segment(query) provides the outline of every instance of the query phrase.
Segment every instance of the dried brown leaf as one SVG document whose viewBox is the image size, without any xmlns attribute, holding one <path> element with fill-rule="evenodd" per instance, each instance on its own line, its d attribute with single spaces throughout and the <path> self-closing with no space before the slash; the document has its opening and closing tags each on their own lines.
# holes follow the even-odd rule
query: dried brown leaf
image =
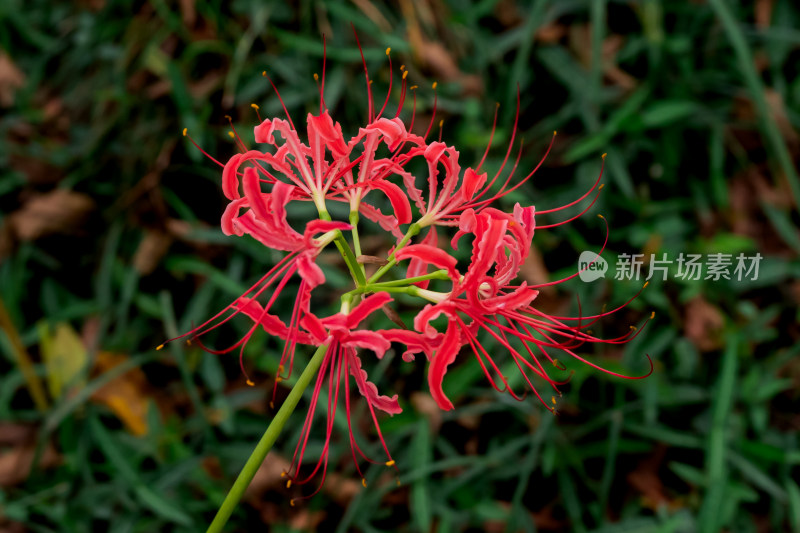
<svg viewBox="0 0 800 533">
<path fill-rule="evenodd" d="M 437 434 L 442 424 L 442 412 L 430 394 L 419 392 L 413 392 L 410 399 L 411 403 L 417 411 L 427 416 L 433 434 Z"/>
<path fill-rule="evenodd" d="M 133 266 L 141 276 L 145 276 L 153 272 L 166 254 L 173 240 L 169 234 L 155 230 L 147 230 L 139 245 L 133 258 Z"/>
<path fill-rule="evenodd" d="M 355 480 L 353 477 L 344 475 L 335 472 L 328 475 L 324 488 L 325 492 L 331 496 L 338 504 L 346 506 L 363 488 L 360 482 Z"/>
<path fill-rule="evenodd" d="M 543 284 L 549 282 L 549 272 L 544 262 L 541 254 L 535 246 L 531 246 L 530 252 L 525 260 L 520 267 L 519 273 L 518 277 L 526 281 L 531 285 Z"/>
<path fill-rule="evenodd" d="M 684 330 L 687 337 L 700 351 L 710 351 L 718 349 L 725 343 L 721 334 L 724 323 L 724 318 L 719 310 L 701 296 L 698 296 L 688 302 L 685 312 L 684 323 Z"/>
<path fill-rule="evenodd" d="M 284 486 L 286 482 L 286 478 L 281 476 L 281 474 L 288 471 L 291 466 L 289 460 L 284 457 L 273 452 L 269 456 L 269 460 L 264 461 L 259 468 L 247 489 L 246 494 L 249 498 L 258 498 L 265 492 L 269 490 Z"/>
<path fill-rule="evenodd" d="M 754 13 L 755 25 L 758 29 L 763 30 L 769 28 L 775 3 L 774 0 L 756 0 L 754 7 Z"/>
<path fill-rule="evenodd" d="M 25 241 L 34 240 L 47 235 L 57 233 L 71 233 L 78 229 L 95 207 L 94 201 L 87 195 L 63 189 L 56 189 L 51 192 L 34 197 L 27 202 L 24 206 L 9 217 L 12 226 L 18 239 Z"/>
<path fill-rule="evenodd" d="M 63 172 L 58 168 L 44 160 L 26 156 L 16 153 L 12 153 L 9 158 L 9 166 L 24 176 L 27 183 L 34 185 L 54 185 L 63 178 Z M 18 144 L 24 144 L 31 141 L 27 138 L 22 138 Z M 35 134 L 31 132 L 31 136 Z"/>
<path fill-rule="evenodd" d="M 195 0 L 179 0 L 179 5 L 184 25 L 188 28 L 194 27 L 197 17 L 195 6 Z"/>
<path fill-rule="evenodd" d="M 563 25 L 554 23 L 543 26 L 537 30 L 535 37 L 538 41 L 548 44 L 554 44 L 559 42 L 567 35 L 567 27 Z"/>
<path fill-rule="evenodd" d="M 385 315 L 394 323 L 403 329 L 409 329 L 400 316 L 389 304 L 385 304 L 381 308 Z"/>
<path fill-rule="evenodd" d="M 24 74 L 14 63 L 8 55 L 0 51 L 0 107 L 9 107 L 13 104 L 16 91 L 24 85 L 26 79 Z"/>
<path fill-rule="evenodd" d="M 391 23 L 385 18 L 377 7 L 369 0 L 353 0 L 353 2 L 364 15 L 368 18 L 379 28 L 384 32 L 389 32 L 393 29 Z"/>
<path fill-rule="evenodd" d="M 383 266 L 388 264 L 388 260 L 384 258 L 379 257 L 370 255 L 365 255 L 361 254 L 356 259 L 359 264 L 377 264 Z"/>
<path fill-rule="evenodd" d="M 771 114 L 775 120 L 780 132 L 791 148 L 796 148 L 800 141 L 798 134 L 788 117 L 786 105 L 780 92 L 768 87 L 765 91 L 766 100 Z"/>
<path fill-rule="evenodd" d="M 16 446 L 30 441 L 34 434 L 35 429 L 31 426 L 9 422 L 2 422 L 0 425 L 0 445 L 9 446 Z"/>
<path fill-rule="evenodd" d="M 30 473 L 36 453 L 36 443 L 30 443 L 26 445 L 22 445 L 0 453 L 0 486 L 5 487 L 14 486 L 26 480 Z M 52 444 L 48 444 L 37 463 L 37 468 L 44 470 L 57 466 L 61 461 L 61 457 Z"/>
</svg>

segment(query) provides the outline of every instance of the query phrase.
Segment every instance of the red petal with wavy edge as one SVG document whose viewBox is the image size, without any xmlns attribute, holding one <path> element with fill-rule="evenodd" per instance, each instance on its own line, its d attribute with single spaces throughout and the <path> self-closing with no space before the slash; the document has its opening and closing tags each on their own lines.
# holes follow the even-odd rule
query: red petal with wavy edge
<svg viewBox="0 0 800 533">
<path fill-rule="evenodd" d="M 455 316 L 457 309 L 453 303 L 446 301 L 438 304 L 427 304 L 417 315 L 414 320 L 414 328 L 429 338 L 433 338 L 439 333 L 428 323 L 442 314 L 449 316 Z"/>
<path fill-rule="evenodd" d="M 248 234 L 266 246 L 274 249 L 286 251 L 294 251 L 302 247 L 302 238 L 292 230 L 290 232 L 277 230 L 272 226 L 262 221 L 255 216 L 254 212 L 249 210 L 237 218 L 233 221 L 234 227 L 241 227 L 241 231 Z"/>
<path fill-rule="evenodd" d="M 500 311 L 518 310 L 527 306 L 537 297 L 539 291 L 529 288 L 526 282 L 523 282 L 520 287 L 511 292 L 506 294 L 502 294 L 482 300 L 481 303 L 488 312 L 493 313 Z"/>
<path fill-rule="evenodd" d="M 238 225 L 234 223 L 239 216 L 239 212 L 242 207 L 246 206 L 247 202 L 247 198 L 240 198 L 230 202 L 227 206 L 221 218 L 221 228 L 224 234 L 229 235 L 235 235 L 240 236 L 244 235 L 244 230 Z"/>
<path fill-rule="evenodd" d="M 406 362 L 414 361 L 415 355 L 420 352 L 424 353 L 429 360 L 432 356 L 435 349 L 439 346 L 442 341 L 443 335 L 437 334 L 432 338 L 413 331 L 400 329 L 392 329 L 390 330 L 382 330 L 381 332 L 384 337 L 391 342 L 397 342 L 405 345 L 407 348 L 402 355 L 402 359 Z"/>
<path fill-rule="evenodd" d="M 244 168 L 244 175 L 242 181 L 242 186 L 250 208 L 255 212 L 256 216 L 265 221 L 270 220 L 271 216 L 270 210 L 267 204 L 266 198 L 271 198 L 262 192 L 258 173 L 255 168 L 251 167 Z"/>
<path fill-rule="evenodd" d="M 474 232 L 477 225 L 477 216 L 475 212 L 471 207 L 462 213 L 458 220 L 458 224 L 459 228 L 451 240 L 451 247 L 457 250 L 458 248 L 458 240 L 465 234 Z"/>
<path fill-rule="evenodd" d="M 380 395 L 376 386 L 367 380 L 367 373 L 361 367 L 361 361 L 353 349 L 347 349 L 348 368 L 355 379 L 358 389 L 362 395 L 372 406 L 392 415 L 401 413 L 402 409 L 399 404 L 397 395 L 390 397 Z"/>
<path fill-rule="evenodd" d="M 480 279 L 487 273 L 496 256 L 498 244 L 505 233 L 508 223 L 506 220 L 500 220 L 479 216 L 478 223 L 475 233 L 476 237 L 473 246 L 473 250 L 471 262 L 463 281 L 463 286 L 468 289 L 476 289 Z"/>
<path fill-rule="evenodd" d="M 312 155 L 310 148 L 301 142 L 297 133 L 286 120 L 279 119 L 266 119 L 259 125 L 254 128 L 255 141 L 261 143 L 265 142 L 277 146 L 274 136 L 274 132 L 277 131 L 281 134 L 284 140 L 284 144 L 281 148 L 282 157 L 291 154 L 294 159 L 293 164 L 299 168 L 302 176 L 302 180 L 299 184 L 304 183 L 310 186 L 313 179 L 307 158 Z M 304 187 L 308 193 L 307 187 Z"/>
<path fill-rule="evenodd" d="M 235 200 L 241 197 L 239 190 L 239 182 L 237 172 L 244 154 L 235 154 L 227 161 L 223 169 L 222 176 L 222 186 L 223 194 L 230 200 Z"/>
<path fill-rule="evenodd" d="M 409 263 L 406 276 L 409 278 L 425 275 L 428 273 L 427 263 L 416 257 L 412 257 Z M 437 247 L 438 243 L 438 239 L 435 225 L 432 225 L 424 239 L 419 243 L 433 247 Z M 424 280 L 413 284 L 423 289 L 427 289 L 430 282 L 429 280 Z"/>
<path fill-rule="evenodd" d="M 391 347 L 391 343 L 379 332 L 367 330 L 356 330 L 351 331 L 342 338 L 341 343 L 345 346 L 355 348 L 361 348 L 368 349 L 374 352 L 379 359 L 383 357 L 386 351 Z"/>
<path fill-rule="evenodd" d="M 319 266 L 313 261 L 313 256 L 309 253 L 302 253 L 296 258 L 296 263 L 299 275 L 308 283 L 310 291 L 311 290 L 325 282 L 325 277 Z"/>
<path fill-rule="evenodd" d="M 444 410 L 451 410 L 455 407 L 445 394 L 442 387 L 444 377 L 447 371 L 447 367 L 454 362 L 457 355 L 460 349 L 459 334 L 458 327 L 454 320 L 450 320 L 444 338 L 439 348 L 435 353 L 431 361 L 428 372 L 428 381 L 431 394 L 439 407 Z"/>
<path fill-rule="evenodd" d="M 383 180 L 375 180 L 370 183 L 370 188 L 381 190 L 388 197 L 393 209 L 395 217 L 399 224 L 407 224 L 411 222 L 412 216 L 410 204 L 407 196 L 400 187 L 391 182 Z"/>
<path fill-rule="evenodd" d="M 437 267 L 448 270 L 448 274 L 455 284 L 457 284 L 461 276 L 456 269 L 457 260 L 445 251 L 426 244 L 417 244 L 407 246 L 398 251 L 395 257 L 399 260 L 410 258 L 415 258 L 426 264 L 432 264 Z"/>
<path fill-rule="evenodd" d="M 313 314 L 306 313 L 300 321 L 301 326 L 308 331 L 316 340 L 318 344 L 323 343 L 329 336 L 321 320 Z"/>
<path fill-rule="evenodd" d="M 315 144 L 321 141 L 328 150 L 330 150 L 334 158 L 339 158 L 347 153 L 347 146 L 343 137 L 341 126 L 338 122 L 335 123 L 326 109 L 321 115 L 316 116 L 310 113 L 307 115 L 307 124 L 309 140 L 312 153 L 316 153 Z"/>
<path fill-rule="evenodd" d="M 407 194 L 416 204 L 422 215 L 426 214 L 426 203 L 422 196 L 422 191 L 416 187 L 416 180 L 415 176 L 407 172 L 403 171 L 402 173 L 394 172 L 402 177 L 404 186 Z"/>
<path fill-rule="evenodd" d="M 266 119 L 260 124 L 254 127 L 254 132 L 255 142 L 260 143 L 275 144 L 275 140 L 273 134 L 277 125 L 272 119 Z"/>
<path fill-rule="evenodd" d="M 466 202 L 472 199 L 475 193 L 486 181 L 487 177 L 487 173 L 478 174 L 473 168 L 467 168 L 464 174 L 462 184 L 461 195 L 464 202 Z"/>
<path fill-rule="evenodd" d="M 399 223 L 395 216 L 384 214 L 377 208 L 363 201 L 359 205 L 359 213 L 369 220 L 378 223 L 381 228 L 392 233 L 398 240 L 403 238 L 403 234 L 399 228 Z"/>
<path fill-rule="evenodd" d="M 225 165 L 222 174 L 222 187 L 224 195 L 230 200 L 234 200 L 241 197 L 239 190 L 239 177 L 238 172 L 241 165 L 250 161 L 263 162 L 285 175 L 291 181 L 296 185 L 306 189 L 303 183 L 294 173 L 291 167 L 284 162 L 288 147 L 282 146 L 273 154 L 264 153 L 257 150 L 250 150 L 244 153 L 233 155 Z M 265 174 L 265 180 L 272 183 L 278 181 L 277 178 L 268 172 L 263 166 L 259 166 L 259 171 Z"/>
<path fill-rule="evenodd" d="M 347 316 L 346 322 L 346 326 L 349 330 L 357 326 L 371 314 L 393 300 L 389 293 L 385 292 L 379 292 L 369 296 L 352 309 Z"/>
<path fill-rule="evenodd" d="M 395 150 L 398 144 L 405 139 L 408 135 L 407 129 L 401 119 L 397 118 L 392 119 L 382 118 L 366 126 L 365 130 L 369 132 L 377 129 L 383 137 L 382 141 L 386 144 L 391 151 Z"/>
<path fill-rule="evenodd" d="M 303 239 L 305 247 L 311 249 L 315 248 L 313 241 L 314 236 L 321 233 L 326 233 L 335 230 L 349 230 L 353 228 L 350 224 L 338 221 L 329 221 L 316 219 L 307 224 L 304 233 Z"/>
</svg>

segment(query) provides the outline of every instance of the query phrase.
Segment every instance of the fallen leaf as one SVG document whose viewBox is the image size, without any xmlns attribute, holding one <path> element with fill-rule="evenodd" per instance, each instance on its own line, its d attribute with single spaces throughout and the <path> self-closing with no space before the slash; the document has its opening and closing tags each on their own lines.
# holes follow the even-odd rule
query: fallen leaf
<svg viewBox="0 0 800 533">
<path fill-rule="evenodd" d="M 134 367 L 105 385 L 92 395 L 92 400 L 107 406 L 123 423 L 130 433 L 137 436 L 144 436 L 148 431 L 147 414 L 150 402 L 147 378 L 139 367 Z M 102 351 L 97 354 L 95 365 L 95 371 L 100 374 L 107 372 L 128 360 L 126 355 Z"/>
<path fill-rule="evenodd" d="M 0 486 L 5 487 L 15 486 L 27 479 L 30 474 L 34 459 L 36 455 L 36 445 L 34 441 L 25 445 L 16 447 L 6 451 L 0 452 Z M 52 444 L 47 444 L 37 463 L 38 469 L 45 470 L 57 466 L 61 461 L 61 457 Z"/>
<path fill-rule="evenodd" d="M 307 508 L 301 508 L 296 512 L 294 513 L 289 521 L 289 525 L 292 530 L 301 531 L 316 531 L 319 524 L 324 520 L 326 513 L 320 510 L 315 511 L 311 511 Z"/>
<path fill-rule="evenodd" d="M 437 434 L 443 422 L 442 417 L 442 412 L 429 393 L 413 392 L 410 399 L 411 403 L 417 411 L 427 416 L 431 429 L 432 433 Z"/>
<path fill-rule="evenodd" d="M 0 51 L 0 106 L 5 107 L 9 107 L 13 104 L 16 91 L 24 85 L 25 81 L 25 76 L 23 72 L 19 70 L 8 55 Z"/>
<path fill-rule="evenodd" d="M 685 310 L 684 329 L 686 337 L 701 351 L 711 351 L 721 348 L 725 342 L 721 334 L 724 323 L 724 319 L 720 311 L 701 296 L 697 296 L 688 302 Z"/>
<path fill-rule="evenodd" d="M 774 0 L 756 0 L 754 7 L 754 12 L 755 26 L 760 30 L 764 30 L 770 27 L 774 5 Z"/>
<path fill-rule="evenodd" d="M 508 28 L 517 26 L 523 23 L 523 16 L 519 6 L 514 2 L 510 0 L 500 0 L 495 4 L 494 11 L 494 16 L 504 27 Z"/>
<path fill-rule="evenodd" d="M 194 27 L 197 17 L 195 6 L 195 0 L 179 0 L 179 5 L 183 23 L 188 28 Z"/>
<path fill-rule="evenodd" d="M 51 164 L 46 160 L 32 156 L 24 155 L 16 151 L 9 154 L 9 167 L 18 173 L 23 175 L 27 184 L 38 186 L 52 186 L 58 183 L 64 176 L 63 170 Z M 20 146 L 32 141 L 24 139 L 14 144 Z"/>
<path fill-rule="evenodd" d="M 8 422 L 2 422 L 0 425 L 0 445 L 7 446 L 15 446 L 31 440 L 34 435 L 35 428 L 32 426 Z"/>
<path fill-rule="evenodd" d="M 548 24 L 538 29 L 535 36 L 538 41 L 548 44 L 555 44 L 561 41 L 567 35 L 567 27 L 560 24 Z"/>
<path fill-rule="evenodd" d="M 788 114 L 785 102 L 781 93 L 774 89 L 770 88 L 765 88 L 765 95 L 770 113 L 773 117 L 782 135 L 791 149 L 796 147 L 800 142 L 800 138 L 791 121 Z"/>
<path fill-rule="evenodd" d="M 352 477 L 334 472 L 328 475 L 325 484 L 323 488 L 327 494 L 339 504 L 345 507 L 363 488 L 361 483 Z"/>
<path fill-rule="evenodd" d="M 263 462 L 260 466 L 247 489 L 246 494 L 248 497 L 257 498 L 266 491 L 280 486 L 284 486 L 286 482 L 286 478 L 280 475 L 289 470 L 290 466 L 288 459 L 273 452 L 269 454 L 269 459 Z"/>
<path fill-rule="evenodd" d="M 478 96 L 483 93 L 483 84 L 481 78 L 475 75 L 469 75 L 464 73 L 459 69 L 457 61 L 445 46 L 438 42 L 426 39 L 421 36 L 420 44 L 421 48 L 417 55 L 425 66 L 429 68 L 433 73 L 437 81 L 444 82 L 455 82 L 460 84 L 464 95 Z"/>
<path fill-rule="evenodd" d="M 155 230 L 146 230 L 145 234 L 138 246 L 133 259 L 133 266 L 140 275 L 145 276 L 153 272 L 166 254 L 172 242 L 172 238 L 169 234 Z"/>
<path fill-rule="evenodd" d="M 539 285 L 549 282 L 549 272 L 544 262 L 541 254 L 536 247 L 531 245 L 530 252 L 520 267 L 519 273 L 519 277 L 525 280 L 531 285 Z"/>
<path fill-rule="evenodd" d="M 57 323 L 52 327 L 46 322 L 41 322 L 37 325 L 40 336 L 40 350 L 46 370 L 46 381 L 51 398 L 58 399 L 66 392 L 65 387 L 81 389 L 85 383 L 85 379 L 82 374 L 87 365 L 88 359 L 88 353 L 78 333 L 66 322 Z"/>
<path fill-rule="evenodd" d="M 56 189 L 51 192 L 34 197 L 25 203 L 23 207 L 9 216 L 10 223 L 18 239 L 25 241 L 35 240 L 41 237 L 56 233 L 70 233 L 75 231 L 85 220 L 95 206 L 94 202 L 89 196 L 64 189 Z"/>
<path fill-rule="evenodd" d="M 390 32 L 393 28 L 392 24 L 386 19 L 378 8 L 369 0 L 353 0 L 353 2 L 365 16 L 371 20 L 374 24 L 384 32 Z"/>
</svg>

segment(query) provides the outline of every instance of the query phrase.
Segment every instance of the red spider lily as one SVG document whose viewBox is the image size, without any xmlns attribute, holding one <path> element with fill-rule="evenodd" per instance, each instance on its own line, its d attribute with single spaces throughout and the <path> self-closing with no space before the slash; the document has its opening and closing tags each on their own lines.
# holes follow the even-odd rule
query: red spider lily
<svg viewBox="0 0 800 533">
<path fill-rule="evenodd" d="M 334 124 L 328 112 L 318 115 L 308 114 L 308 133 L 309 145 L 302 143 L 290 122 L 280 119 L 265 120 L 254 129 L 256 142 L 272 145 L 275 149 L 274 153 L 265 153 L 258 150 L 250 150 L 232 157 L 223 168 L 223 192 L 231 201 L 224 222 L 229 228 L 234 218 L 239 223 L 250 211 L 239 217 L 238 210 L 245 205 L 253 208 L 262 194 L 261 184 L 272 185 L 272 195 L 280 194 L 284 207 L 290 199 L 313 201 L 322 212 L 327 212 L 324 200 L 330 200 L 350 203 L 351 211 L 357 211 L 391 231 L 398 232 L 399 225 L 411 222 L 411 212 L 408 198 L 397 185 L 386 179 L 393 174 L 406 174 L 402 167 L 408 158 L 399 157 L 399 148 L 408 142 L 415 145 L 424 144 L 421 138 L 408 132 L 400 119 L 379 118 L 360 130 L 358 135 L 346 142 L 338 123 Z M 394 214 L 384 215 L 378 209 L 362 200 L 373 188 L 382 191 L 390 200 Z M 240 168 L 245 162 L 256 165 L 244 169 L 243 179 L 245 198 L 240 198 L 239 185 Z M 392 153 L 391 157 L 375 158 L 379 144 L 385 144 Z M 280 133 L 284 143 L 276 142 L 275 131 Z M 356 157 L 352 156 L 359 145 L 363 151 Z"/>
<path fill-rule="evenodd" d="M 397 395 L 390 397 L 380 395 L 376 386 L 369 381 L 356 350 L 365 349 L 374 352 L 377 358 L 381 359 L 394 341 L 410 344 L 405 357 L 423 350 L 431 352 L 441 340 L 434 337 L 427 338 L 402 330 L 383 330 L 375 331 L 355 328 L 370 315 L 393 300 L 388 293 L 381 292 L 369 296 L 347 313 L 340 313 L 321 319 L 311 315 L 306 316 L 304 326 L 313 336 L 317 345 L 328 344 L 327 349 L 315 383 L 309 410 L 289 468 L 287 485 L 308 483 L 322 470 L 322 478 L 317 489 L 307 497 L 311 497 L 321 489 L 327 471 L 328 453 L 339 402 L 340 386 L 344 384 L 344 406 L 349 432 L 349 438 L 354 464 L 366 487 L 366 483 L 359 464 L 359 457 L 371 463 L 378 463 L 366 455 L 359 446 L 352 430 L 350 383 L 348 375 L 352 376 L 360 395 L 364 398 L 377 434 L 386 455 L 385 466 L 395 465 L 382 434 L 376 413 L 377 409 L 392 415 L 402 412 Z M 327 383 L 328 401 L 326 415 L 325 442 L 321 455 L 314 469 L 302 477 L 300 473 L 320 394 Z"/>
<path fill-rule="evenodd" d="M 478 213 L 468 209 L 461 217 L 459 230 L 453 240 L 454 248 L 460 236 L 471 233 L 474 237 L 472 255 L 468 270 L 462 277 L 456 269 L 456 260 L 444 251 L 427 244 L 416 244 L 405 247 L 396 254 L 398 260 L 408 258 L 446 270 L 454 286 L 450 293 L 435 293 L 425 290 L 416 293 L 437 303 L 429 304 L 416 316 L 414 324 L 418 331 L 431 336 L 438 334 L 429 322 L 443 314 L 448 320 L 443 341 L 431 360 L 428 376 L 430 392 L 442 410 L 453 410 L 453 404 L 444 393 L 442 385 L 448 366 L 454 362 L 462 346 L 468 344 L 492 386 L 499 391 L 508 391 L 513 398 L 522 399 L 512 389 L 495 360 L 479 341 L 477 333 L 482 330 L 507 350 L 529 387 L 549 410 L 554 410 L 543 399 L 531 379 L 531 375 L 543 379 L 557 392 L 557 386 L 564 383 L 550 378 L 539 357 L 564 370 L 548 350 L 558 350 L 608 374 L 631 379 L 640 379 L 650 374 L 654 367 L 646 375 L 631 378 L 602 368 L 577 354 L 575 349 L 585 343 L 621 344 L 630 341 L 640 329 L 612 339 L 601 339 L 584 330 L 592 324 L 581 323 L 587 319 L 594 321 L 614 313 L 617 309 L 596 315 L 573 318 L 547 315 L 530 305 L 539 294 L 535 287 L 523 282 L 519 285 L 510 285 L 528 254 L 535 227 L 533 207 L 523 208 L 517 204 L 512 215 L 489 207 Z"/>
<path fill-rule="evenodd" d="M 301 325 L 309 334 L 302 334 L 303 343 L 327 347 L 314 387 L 308 413 L 288 471 L 284 473 L 288 486 L 307 484 L 321 471 L 322 478 L 316 490 L 303 498 L 309 498 L 321 489 L 327 471 L 329 450 L 335 418 L 338 411 L 341 387 L 344 383 L 344 406 L 349 432 L 349 438 L 354 464 L 362 479 L 362 483 L 366 484 L 359 462 L 359 458 L 372 463 L 378 463 L 367 456 L 359 446 L 352 429 L 350 384 L 349 375 L 353 378 L 358 391 L 365 401 L 378 436 L 386 456 L 385 466 L 395 465 L 381 432 L 376 409 L 392 415 L 402 412 L 397 395 L 390 397 L 380 395 L 376 386 L 369 381 L 357 352 L 358 348 L 372 351 L 378 359 L 382 358 L 393 342 L 406 343 L 407 349 L 402 358 L 408 361 L 421 351 L 432 353 L 442 340 L 441 335 L 423 336 L 410 331 L 389 329 L 376 331 L 356 328 L 373 313 L 393 300 L 388 293 L 380 292 L 368 297 L 347 313 L 339 313 L 321 319 L 310 313 L 304 315 Z M 300 473 L 321 393 L 327 384 L 328 394 L 326 414 L 325 445 L 314 469 L 304 475 Z M 271 332 L 280 336 L 283 331 L 276 331 L 273 317 L 263 312 L 253 300 L 240 299 L 239 307 L 255 322 Z"/>
<path fill-rule="evenodd" d="M 594 193 L 594 199 L 580 213 L 564 221 L 537 227 L 548 228 L 574 220 L 593 206 L 599 193 L 602 171 L 591 188 L 570 204 L 536 213 L 533 207 L 516 206 L 510 214 L 492 205 L 530 179 L 541 166 L 553 143 L 552 138 L 543 158 L 529 174 L 512 183 L 520 158 L 521 148 L 506 178 L 501 178 L 509 164 L 519 116 L 519 93 L 512 136 L 501 165 L 491 180 L 482 169 L 494 137 L 496 113 L 487 149 L 477 166 L 462 168 L 457 148 L 428 139 L 436 112 L 435 96 L 431 120 L 424 135 L 412 134 L 417 99 L 408 125 L 398 118 L 407 94 L 407 71 L 403 70 L 400 100 L 395 117 L 385 117 L 392 81 L 382 107 L 376 113 L 369 75 L 364 64 L 367 91 L 368 123 L 347 139 L 326 108 L 324 96 L 325 71 L 323 58 L 319 113 L 307 115 L 304 141 L 284 105 L 286 118 L 260 119 L 253 136 L 266 150 L 247 148 L 234 129 L 232 134 L 242 152 L 222 164 L 222 190 L 229 202 L 220 222 L 226 235 L 250 236 L 271 249 L 289 253 L 239 298 L 209 320 L 181 337 L 199 338 L 241 313 L 253 323 L 242 339 L 222 350 L 205 349 L 218 355 L 239 349 L 241 370 L 244 348 L 258 327 L 285 342 L 273 391 L 292 373 L 296 345 L 318 346 L 321 358 L 306 419 L 289 468 L 287 484 L 306 484 L 322 472 L 318 493 L 326 476 L 334 422 L 343 402 L 353 460 L 364 481 L 359 461 L 374 462 L 360 449 L 352 429 L 351 376 L 366 404 L 389 466 L 395 466 L 380 429 L 376 409 L 392 415 L 402 412 L 397 396 L 381 395 L 362 367 L 360 352 L 370 351 L 380 360 L 393 343 L 404 345 L 403 361 L 410 362 L 420 352 L 429 360 L 428 382 L 431 394 L 442 410 L 454 409 L 443 389 L 443 378 L 463 347 L 469 346 L 493 387 L 520 400 L 523 396 L 512 389 L 493 355 L 479 340 L 487 336 L 507 350 L 531 391 L 552 411 L 533 383 L 541 378 L 556 391 L 563 382 L 550 378 L 543 362 L 565 369 L 551 354 L 558 350 L 608 374 L 627 377 L 604 369 L 575 353 L 583 343 L 619 344 L 632 340 L 636 331 L 610 340 L 598 338 L 585 329 L 593 322 L 614 313 L 617 309 L 591 316 L 567 317 L 547 315 L 532 306 L 540 287 L 566 281 L 579 274 L 538 286 L 513 283 L 530 252 L 536 215 L 555 213 L 578 204 Z M 316 261 L 321 250 L 333 242 L 341 252 L 357 286 L 342 297 L 342 311 L 324 318 L 310 309 L 311 293 L 326 281 Z M 401 292 L 430 302 L 415 315 L 414 329 L 358 329 L 365 320 L 392 301 L 390 292 Z M 369 279 L 355 255 L 361 255 L 357 226 L 361 215 L 391 234 L 396 243 L 385 263 Z M 301 472 L 322 390 L 327 390 L 325 441 L 319 460 L 310 472 Z M 454 255 L 439 247 L 437 226 L 458 228 L 449 245 L 456 250 L 461 236 L 473 236 L 471 260 L 462 276 Z M 289 224 L 287 210 L 297 201 L 312 202 L 319 215 L 300 231 Z M 295 274 L 299 277 L 299 289 L 287 323 L 275 309 L 277 300 Z M 345 203 L 350 209 L 349 223 L 332 221 L 326 205 L 329 201 Z M 380 278 L 399 261 L 409 259 L 405 279 L 379 283 Z M 424 192 L 416 187 L 417 178 L 407 170 L 416 159 L 425 162 Z M 388 199 L 392 212 L 383 213 L 368 194 L 377 189 Z M 431 279 L 450 280 L 450 292 L 428 290 Z M 443 334 L 431 322 L 442 315 L 447 321 Z M 352 231 L 353 252 L 341 232 Z M 424 227 L 430 228 L 422 240 L 412 241 Z M 428 275 L 429 264 L 442 270 Z"/>
</svg>

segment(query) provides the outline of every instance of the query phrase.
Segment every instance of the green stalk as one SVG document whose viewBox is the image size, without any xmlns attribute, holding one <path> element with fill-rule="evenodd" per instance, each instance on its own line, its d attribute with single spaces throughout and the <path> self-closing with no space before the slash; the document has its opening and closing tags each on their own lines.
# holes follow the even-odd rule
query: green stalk
<svg viewBox="0 0 800 533">
<path fill-rule="evenodd" d="M 395 249 L 389 257 L 389 262 L 374 273 L 367 281 L 367 283 L 373 283 L 379 279 L 389 270 L 395 265 L 397 261 L 395 257 L 396 252 L 404 247 L 410 239 L 419 233 L 422 228 L 416 223 L 412 223 L 404 236 L 398 244 Z"/>
<path fill-rule="evenodd" d="M 208 528 L 206 533 L 217 533 L 221 532 L 256 473 L 268 454 L 313 377 L 317 374 L 329 346 L 325 344 L 318 348 L 268 427 L 251 455 L 248 459 Z"/>
<path fill-rule="evenodd" d="M 429 274 L 408 278 L 386 282 L 372 283 L 368 284 L 367 286 L 371 291 L 376 292 L 383 290 L 387 287 L 392 287 L 410 285 L 419 281 L 434 280 L 449 280 L 450 278 L 446 270 L 442 269 Z"/>
<path fill-rule="evenodd" d="M 356 285 L 361 286 L 366 285 L 366 279 L 365 274 L 341 231 L 337 230 L 336 240 L 334 240 L 334 244 L 336 245 L 349 269 Z"/>
<path fill-rule="evenodd" d="M 353 278 L 357 286 L 363 286 L 366 282 L 365 272 L 362 270 L 362 266 L 358 263 L 357 259 L 340 230 L 336 230 L 336 236 L 334 243 L 341 254 L 350 271 Z M 327 211 L 318 208 L 320 219 L 329 221 L 333 219 Z"/>
<path fill-rule="evenodd" d="M 352 227 L 351 233 L 353 241 L 353 247 L 354 253 L 357 258 L 362 255 L 360 240 L 357 227 L 360 219 L 359 211 L 352 211 L 349 215 L 349 221 Z M 366 280 L 366 272 L 364 264 L 359 264 L 360 269 Z"/>
<path fill-rule="evenodd" d="M 404 292 L 408 294 L 415 295 L 415 291 L 417 287 L 411 285 L 416 282 L 430 280 L 449 280 L 450 278 L 446 270 L 440 270 L 424 275 L 404 279 L 378 283 L 370 283 L 354 289 L 342 295 L 343 301 L 350 301 L 354 296 L 367 293 L 384 292 Z"/>
</svg>

